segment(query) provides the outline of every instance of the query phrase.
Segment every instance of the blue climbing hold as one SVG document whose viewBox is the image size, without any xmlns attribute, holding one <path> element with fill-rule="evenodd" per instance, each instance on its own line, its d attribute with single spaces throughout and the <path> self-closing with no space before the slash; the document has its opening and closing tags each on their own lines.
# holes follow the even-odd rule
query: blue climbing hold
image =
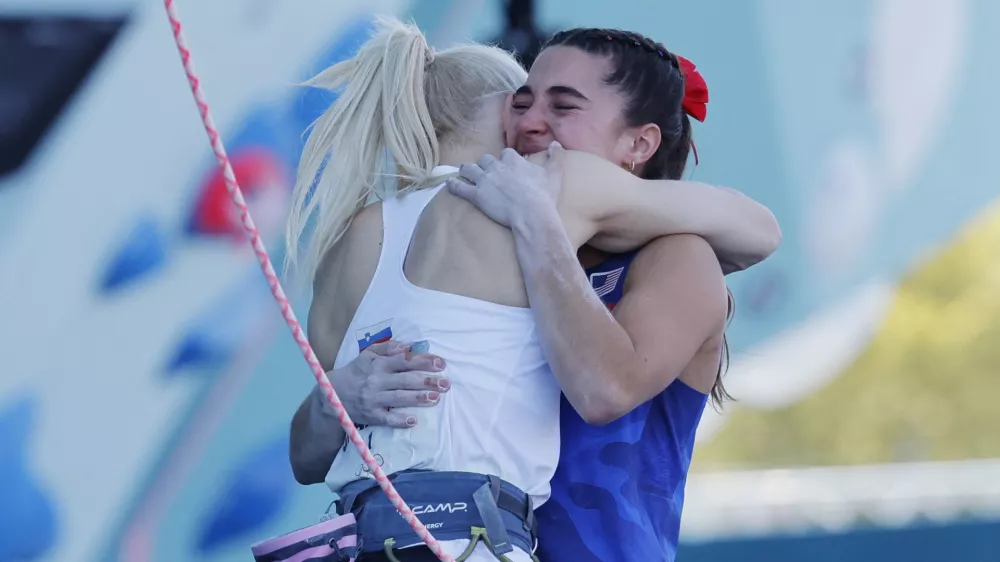
<svg viewBox="0 0 1000 562">
<path fill-rule="evenodd" d="M 203 313 L 193 320 L 168 362 L 165 374 L 172 376 L 186 369 L 218 368 L 226 364 L 240 345 L 244 343 L 251 330 L 259 324 L 263 307 L 269 303 L 270 295 L 266 280 L 255 267 L 231 290 L 213 304 Z"/>
<path fill-rule="evenodd" d="M 219 500 L 213 502 L 214 508 L 200 534 L 196 546 L 200 553 L 208 553 L 237 539 L 247 540 L 250 532 L 258 530 L 277 516 L 287 504 L 294 488 L 294 481 L 287 456 L 289 443 L 287 432 L 282 432 L 279 437 L 268 442 L 248 455 L 238 464 L 228 480 L 227 486 Z"/>
<path fill-rule="evenodd" d="M 40 489 L 35 475 L 30 473 L 27 460 L 30 435 L 35 424 L 36 400 L 28 396 L 15 401 L 0 413 L 0 497 L 3 505 L 0 514 L 0 560 L 40 560 L 51 550 L 56 541 L 57 529 L 55 509 L 51 499 Z"/>
<path fill-rule="evenodd" d="M 106 271 L 100 285 L 103 292 L 115 291 L 162 267 L 167 258 L 167 239 L 156 219 L 150 216 L 142 216 L 137 221 L 123 244 L 116 253 Z"/>
<path fill-rule="evenodd" d="M 172 374 L 194 366 L 216 366 L 225 362 L 232 351 L 225 346 L 214 345 L 211 340 L 198 333 L 189 333 L 183 339 L 168 366 L 167 372 Z"/>
</svg>

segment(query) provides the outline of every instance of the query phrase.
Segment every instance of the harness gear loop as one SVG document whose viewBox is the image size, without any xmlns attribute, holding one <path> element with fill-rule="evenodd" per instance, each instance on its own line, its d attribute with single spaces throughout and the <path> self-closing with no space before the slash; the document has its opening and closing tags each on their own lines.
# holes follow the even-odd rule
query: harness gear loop
<svg viewBox="0 0 1000 562">
<path fill-rule="evenodd" d="M 470 542 L 466 549 L 457 557 L 455 558 L 455 562 L 465 562 L 473 553 L 479 542 L 483 541 L 499 562 L 512 562 L 509 558 L 503 554 L 498 554 L 494 551 L 494 547 L 488 536 L 487 529 L 480 527 L 471 527 Z M 392 538 L 388 538 L 384 541 L 383 548 L 384 552 L 387 558 L 390 562 L 400 562 L 393 553 L 393 546 L 396 541 Z M 530 558 L 535 562 L 540 562 L 533 552 Z"/>
</svg>

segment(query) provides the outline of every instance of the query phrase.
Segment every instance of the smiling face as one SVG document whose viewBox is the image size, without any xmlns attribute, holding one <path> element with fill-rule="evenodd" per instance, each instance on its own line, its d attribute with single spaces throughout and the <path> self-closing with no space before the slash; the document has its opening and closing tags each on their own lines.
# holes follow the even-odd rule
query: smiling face
<svg viewBox="0 0 1000 562">
<path fill-rule="evenodd" d="M 686 85 L 681 60 L 662 45 L 640 34 L 616 29 L 576 28 L 555 34 L 532 66 L 527 82 L 513 98 L 505 127 L 507 144 L 522 153 L 542 150 L 553 140 L 559 140 L 565 147 L 598 155 L 645 178 L 679 179 L 683 175 L 691 145 L 691 124 L 682 106 Z"/>
<path fill-rule="evenodd" d="M 545 49 L 534 62 L 525 85 L 512 96 L 506 128 L 507 145 L 524 154 L 544 151 L 553 140 L 559 141 L 565 148 L 592 153 L 620 165 L 628 164 L 635 137 L 634 128 L 626 128 L 622 118 L 625 99 L 615 87 L 605 83 L 604 78 L 612 71 L 610 59 L 571 47 L 556 46 Z"/>
</svg>

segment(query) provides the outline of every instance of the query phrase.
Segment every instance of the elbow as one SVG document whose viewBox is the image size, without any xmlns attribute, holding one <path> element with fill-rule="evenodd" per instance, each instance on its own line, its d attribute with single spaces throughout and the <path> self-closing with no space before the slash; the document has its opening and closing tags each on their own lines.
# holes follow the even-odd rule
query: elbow
<svg viewBox="0 0 1000 562">
<path fill-rule="evenodd" d="M 315 457 L 315 453 L 308 448 L 305 436 L 301 435 L 301 429 L 298 422 L 301 412 L 297 412 L 291 425 L 288 454 L 288 458 L 294 479 L 300 484 L 309 485 L 321 483 L 325 480 L 326 472 L 332 460 L 324 465 L 323 460 Z"/>
<path fill-rule="evenodd" d="M 611 405 L 599 405 L 577 410 L 583 420 L 589 425 L 598 426 L 606 425 L 620 418 L 631 410 L 618 408 Z"/>
<path fill-rule="evenodd" d="M 293 476 L 297 483 L 304 485 L 308 485 L 312 484 L 312 475 L 302 469 L 300 465 L 296 463 L 294 459 L 290 459 Z"/>
<path fill-rule="evenodd" d="M 300 484 L 305 485 L 313 484 L 315 476 L 314 471 L 309 470 L 308 466 L 296 453 L 296 449 L 294 445 L 294 436 L 292 443 L 289 449 L 289 462 L 294 479 Z"/>
<path fill-rule="evenodd" d="M 325 471 L 315 469 L 315 463 L 310 463 L 298 457 L 294 451 L 290 451 L 289 458 L 291 468 L 294 479 L 301 485 L 309 485 L 322 483 L 326 476 Z"/>
<path fill-rule="evenodd" d="M 770 210 L 767 210 L 765 221 L 765 233 L 763 245 L 762 260 L 771 256 L 780 247 L 783 237 L 780 226 L 776 218 Z"/>
<path fill-rule="evenodd" d="M 748 239 L 753 241 L 745 245 L 742 252 L 736 253 L 718 254 L 724 275 L 744 271 L 755 265 L 764 261 L 776 252 L 782 241 L 782 233 L 779 225 L 773 214 L 767 209 L 762 206 L 763 212 L 761 217 L 755 224 L 754 231 L 756 235 Z"/>
<path fill-rule="evenodd" d="M 759 240 L 756 246 L 756 254 L 757 262 L 763 261 L 772 255 L 779 247 L 782 241 L 782 234 L 780 226 L 774 214 L 766 207 L 760 204 L 760 215 L 757 225 L 756 230 L 759 234 Z"/>
<path fill-rule="evenodd" d="M 305 472 L 292 468 L 292 475 L 295 476 L 295 481 L 304 486 L 310 486 L 314 484 L 319 484 L 323 482 L 323 478 L 315 473 Z"/>
<path fill-rule="evenodd" d="M 754 229 L 758 234 L 753 245 L 752 249 L 744 263 L 743 269 L 763 261 L 772 255 L 779 247 L 782 241 L 782 233 L 777 220 L 773 213 L 762 205 L 760 216 L 757 220 Z"/>
<path fill-rule="evenodd" d="M 634 409 L 639 403 L 631 399 L 623 389 L 608 383 L 604 388 L 578 400 L 574 407 L 579 415 L 588 425 L 601 426 L 614 422 Z"/>
</svg>

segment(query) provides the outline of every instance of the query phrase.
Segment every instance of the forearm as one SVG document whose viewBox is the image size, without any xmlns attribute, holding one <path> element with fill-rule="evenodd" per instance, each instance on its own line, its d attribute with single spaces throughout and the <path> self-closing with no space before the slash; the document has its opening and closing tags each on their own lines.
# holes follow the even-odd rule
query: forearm
<svg viewBox="0 0 1000 562">
<path fill-rule="evenodd" d="M 315 484 L 323 481 L 337 453 L 343 445 L 346 435 L 338 420 L 324 405 L 325 399 L 316 386 L 306 398 L 295 413 L 291 424 L 289 457 L 295 479 L 302 484 Z"/>
<path fill-rule="evenodd" d="M 586 235 L 590 245 L 612 253 L 621 253 L 641 247 L 655 238 L 675 234 L 692 234 L 703 238 L 713 248 L 725 272 L 739 271 L 759 262 L 775 251 L 781 240 L 781 233 L 774 215 L 764 206 L 735 190 L 696 182 L 675 180 L 643 180 L 602 159 L 590 154 L 568 151 L 565 158 L 563 186 L 559 207 L 572 241 L 579 242 L 580 235 Z M 533 161 L 541 160 L 544 155 L 532 156 Z"/>
<path fill-rule="evenodd" d="M 603 250 L 617 253 L 640 247 L 652 239 L 666 234 L 692 234 L 702 237 L 712 246 L 726 273 L 743 270 L 763 260 L 776 250 L 781 238 L 780 229 L 774 216 L 767 208 L 735 190 L 695 182 L 664 180 L 641 180 L 630 183 L 624 190 L 614 211 L 602 220 L 599 228 L 602 233 L 592 240 L 591 244 Z"/>
<path fill-rule="evenodd" d="M 552 210 L 536 213 L 513 226 L 517 255 L 523 275 L 531 307 L 538 325 L 542 345 L 553 373 L 566 397 L 583 418 L 590 423 L 607 423 L 621 415 L 622 389 L 619 383 L 628 380 L 627 373 L 634 361 L 634 349 L 627 333 L 621 328 L 591 287 L 577 259 L 575 249 L 567 237 L 556 213 Z"/>
</svg>

